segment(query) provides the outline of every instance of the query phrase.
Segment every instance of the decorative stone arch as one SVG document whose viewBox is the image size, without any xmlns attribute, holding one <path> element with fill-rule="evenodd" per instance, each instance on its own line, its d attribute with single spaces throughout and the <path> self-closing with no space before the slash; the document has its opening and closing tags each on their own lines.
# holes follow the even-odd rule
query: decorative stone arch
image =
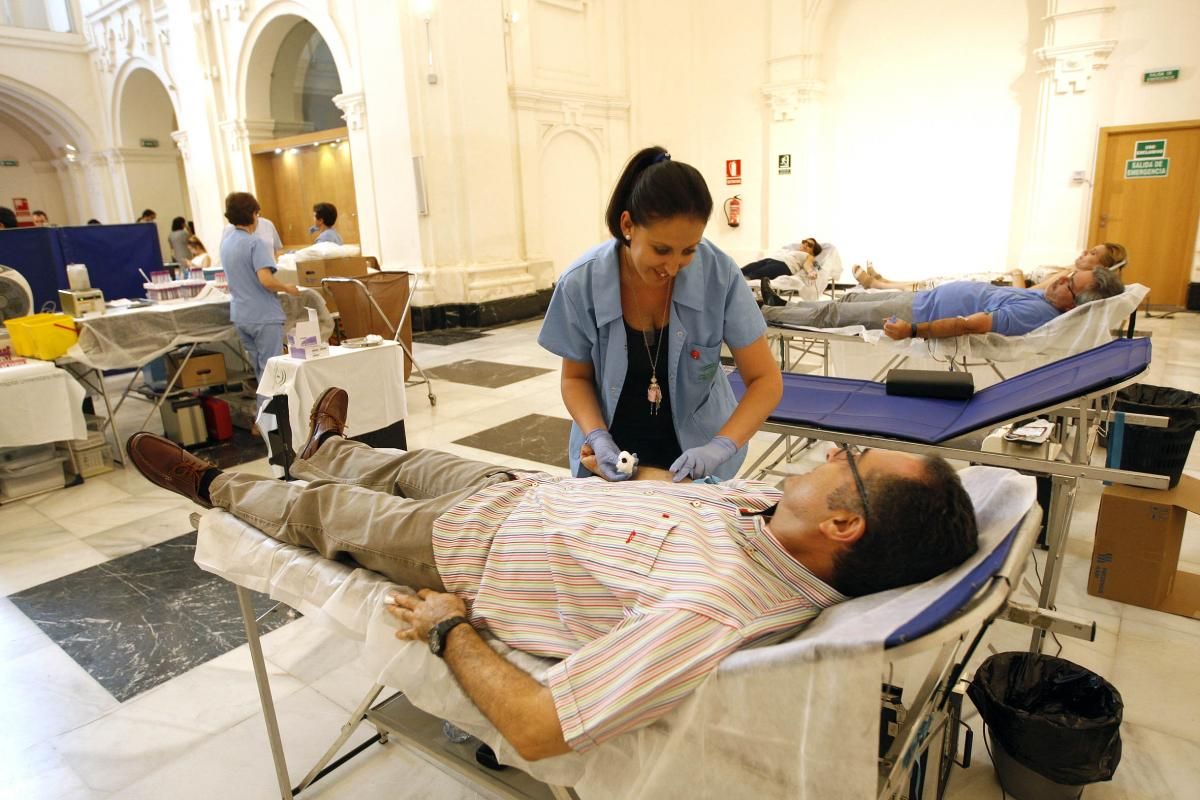
<svg viewBox="0 0 1200 800">
<path fill-rule="evenodd" d="M 123 140 L 124 136 L 121 121 L 121 112 L 130 77 L 139 69 L 143 69 L 153 74 L 159 81 L 167 94 L 177 125 L 181 123 L 181 110 L 178 91 L 161 65 L 141 57 L 133 57 L 123 63 L 117 73 L 113 85 L 110 113 L 113 129 L 113 143 L 119 147 L 131 145 Z"/>
<path fill-rule="evenodd" d="M 581 125 L 569 124 L 557 124 L 548 127 L 543 132 L 540 143 L 540 152 L 543 156 L 547 152 L 554 140 L 563 135 L 575 135 L 584 139 L 592 148 L 599 164 L 604 165 L 608 156 L 607 149 L 599 135 L 592 129 Z"/>
<path fill-rule="evenodd" d="M 535 195 L 540 198 L 538 213 L 540 247 L 535 250 L 552 261 L 558 274 L 585 250 L 604 237 L 605 192 L 611 182 L 608 149 L 595 131 L 583 125 L 562 123 L 545 128 L 540 143 Z M 553 225 L 546 223 L 552 216 L 547 205 L 551 201 L 559 215 L 559 222 Z"/>
<path fill-rule="evenodd" d="M 60 147 L 70 144 L 81 153 L 89 153 L 96 149 L 96 134 L 75 112 L 52 95 L 39 88 L 0 74 L 0 109 L 10 112 L 12 116 L 25 119 L 35 133 L 46 136 L 50 145 Z"/>
<path fill-rule="evenodd" d="M 337 26 L 329 16 L 315 9 L 290 1 L 270 4 L 250 21 L 239 58 L 236 83 L 236 105 L 238 118 L 244 120 L 263 120 L 271 118 L 271 71 L 279 47 L 292 25 L 279 22 L 284 17 L 295 17 L 310 23 L 321 36 L 330 50 L 342 82 L 342 94 L 348 94 L 361 91 L 354 63 Z"/>
</svg>

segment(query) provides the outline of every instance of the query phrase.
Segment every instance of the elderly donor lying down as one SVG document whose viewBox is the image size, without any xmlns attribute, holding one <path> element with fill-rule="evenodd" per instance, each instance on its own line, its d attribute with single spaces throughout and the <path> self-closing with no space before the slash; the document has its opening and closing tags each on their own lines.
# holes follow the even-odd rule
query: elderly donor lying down
<svg viewBox="0 0 1200 800">
<path fill-rule="evenodd" d="M 306 486 L 216 469 L 163 437 L 139 432 L 126 444 L 131 461 L 149 480 L 207 507 L 220 507 L 280 541 L 316 549 L 328 559 L 347 557 L 419 593 L 392 593 L 390 612 L 408 625 L 396 633 L 400 639 L 427 640 L 474 703 L 527 761 L 590 748 L 620 734 L 648 724 L 678 705 L 728 655 L 739 648 L 781 641 L 808 625 L 822 610 L 847 598 L 930 579 L 960 564 L 976 550 L 976 525 L 971 500 L 945 460 L 884 451 L 836 449 L 812 472 L 787 478 L 782 491 L 763 483 L 735 479 L 721 484 L 620 482 L 516 472 L 431 450 L 377 450 L 342 437 L 348 401 L 345 391 L 330 388 L 312 409 L 312 432 L 291 471 L 310 481 Z M 548 670 L 548 687 L 499 656 L 476 631 L 485 629 L 511 647 L 560 661 Z"/>
<path fill-rule="evenodd" d="M 972 281 L 959 281 L 916 292 L 847 293 L 839 302 L 816 301 L 787 304 L 772 291 L 767 280 L 762 282 L 763 313 L 768 322 L 823 328 L 834 328 L 857 325 L 876 330 L 882 329 L 891 339 L 922 338 L 931 339 L 992 332 L 1014 337 L 1028 333 L 1078 305 L 1122 294 L 1124 287 L 1116 272 L 1098 267 L 1087 271 L 1076 270 L 1059 276 L 1042 289 L 1003 287 Z"/>
</svg>

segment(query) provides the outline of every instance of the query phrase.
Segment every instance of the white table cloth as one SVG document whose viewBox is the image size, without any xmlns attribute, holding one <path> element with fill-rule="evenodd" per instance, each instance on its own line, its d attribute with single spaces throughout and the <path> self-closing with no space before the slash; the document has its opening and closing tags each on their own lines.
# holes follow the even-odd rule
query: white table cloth
<svg viewBox="0 0 1200 800">
<path fill-rule="evenodd" d="M 51 362 L 27 359 L 25 364 L 0 368 L 0 447 L 13 447 L 76 439 L 87 439 L 87 432 L 82 410 L 85 391 L 71 375 Z"/>
<path fill-rule="evenodd" d="M 346 432 L 348 436 L 357 436 L 387 427 L 405 419 L 407 410 L 405 391 L 403 350 L 392 341 L 385 340 L 379 346 L 363 348 L 330 347 L 330 355 L 312 360 L 300 360 L 281 355 L 270 359 L 257 391 L 260 396 L 267 398 L 278 395 L 287 395 L 293 445 L 298 449 L 308 436 L 309 413 L 315 401 L 325 389 L 336 386 L 347 390 L 350 398 Z M 274 415 L 261 414 L 259 428 L 265 431 L 275 426 L 261 418 Z"/>
</svg>

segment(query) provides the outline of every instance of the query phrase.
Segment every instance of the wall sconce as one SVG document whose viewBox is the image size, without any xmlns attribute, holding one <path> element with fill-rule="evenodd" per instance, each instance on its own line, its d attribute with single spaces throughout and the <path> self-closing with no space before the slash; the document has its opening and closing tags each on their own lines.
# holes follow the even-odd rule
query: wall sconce
<svg viewBox="0 0 1200 800">
<path fill-rule="evenodd" d="M 433 10 L 434 0 L 413 0 L 413 9 L 415 14 L 423 20 L 425 29 L 427 53 L 427 72 L 426 79 L 429 84 L 434 85 L 438 83 L 438 76 L 435 69 L 431 30 L 431 21 Z"/>
</svg>

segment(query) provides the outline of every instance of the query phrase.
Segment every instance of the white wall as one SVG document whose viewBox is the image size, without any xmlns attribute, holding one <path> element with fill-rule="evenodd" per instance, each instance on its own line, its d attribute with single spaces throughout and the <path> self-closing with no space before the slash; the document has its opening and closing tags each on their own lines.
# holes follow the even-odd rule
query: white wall
<svg viewBox="0 0 1200 800">
<path fill-rule="evenodd" d="M 901 278 L 999 268 L 1005 266 L 1022 108 L 1014 90 L 1027 66 L 1027 3 L 1009 0 L 986 3 L 947 3 L 936 0 L 912 0 L 903 4 L 864 0 L 850 0 L 836 6 L 824 39 L 827 92 L 826 156 L 819 173 L 810 177 L 822 186 L 824 216 L 813 233 L 836 242 L 847 265 L 872 259 L 882 272 Z"/>
<path fill-rule="evenodd" d="M 0 167 L 0 205 L 12 207 L 14 197 L 24 197 L 28 199 L 31 211 L 38 209 L 46 211 L 52 223 L 60 225 L 77 224 L 69 219 L 56 173 L 46 162 L 38 147 L 11 126 L 0 122 L 0 160 L 16 160 L 20 164 L 16 167 Z"/>
</svg>

